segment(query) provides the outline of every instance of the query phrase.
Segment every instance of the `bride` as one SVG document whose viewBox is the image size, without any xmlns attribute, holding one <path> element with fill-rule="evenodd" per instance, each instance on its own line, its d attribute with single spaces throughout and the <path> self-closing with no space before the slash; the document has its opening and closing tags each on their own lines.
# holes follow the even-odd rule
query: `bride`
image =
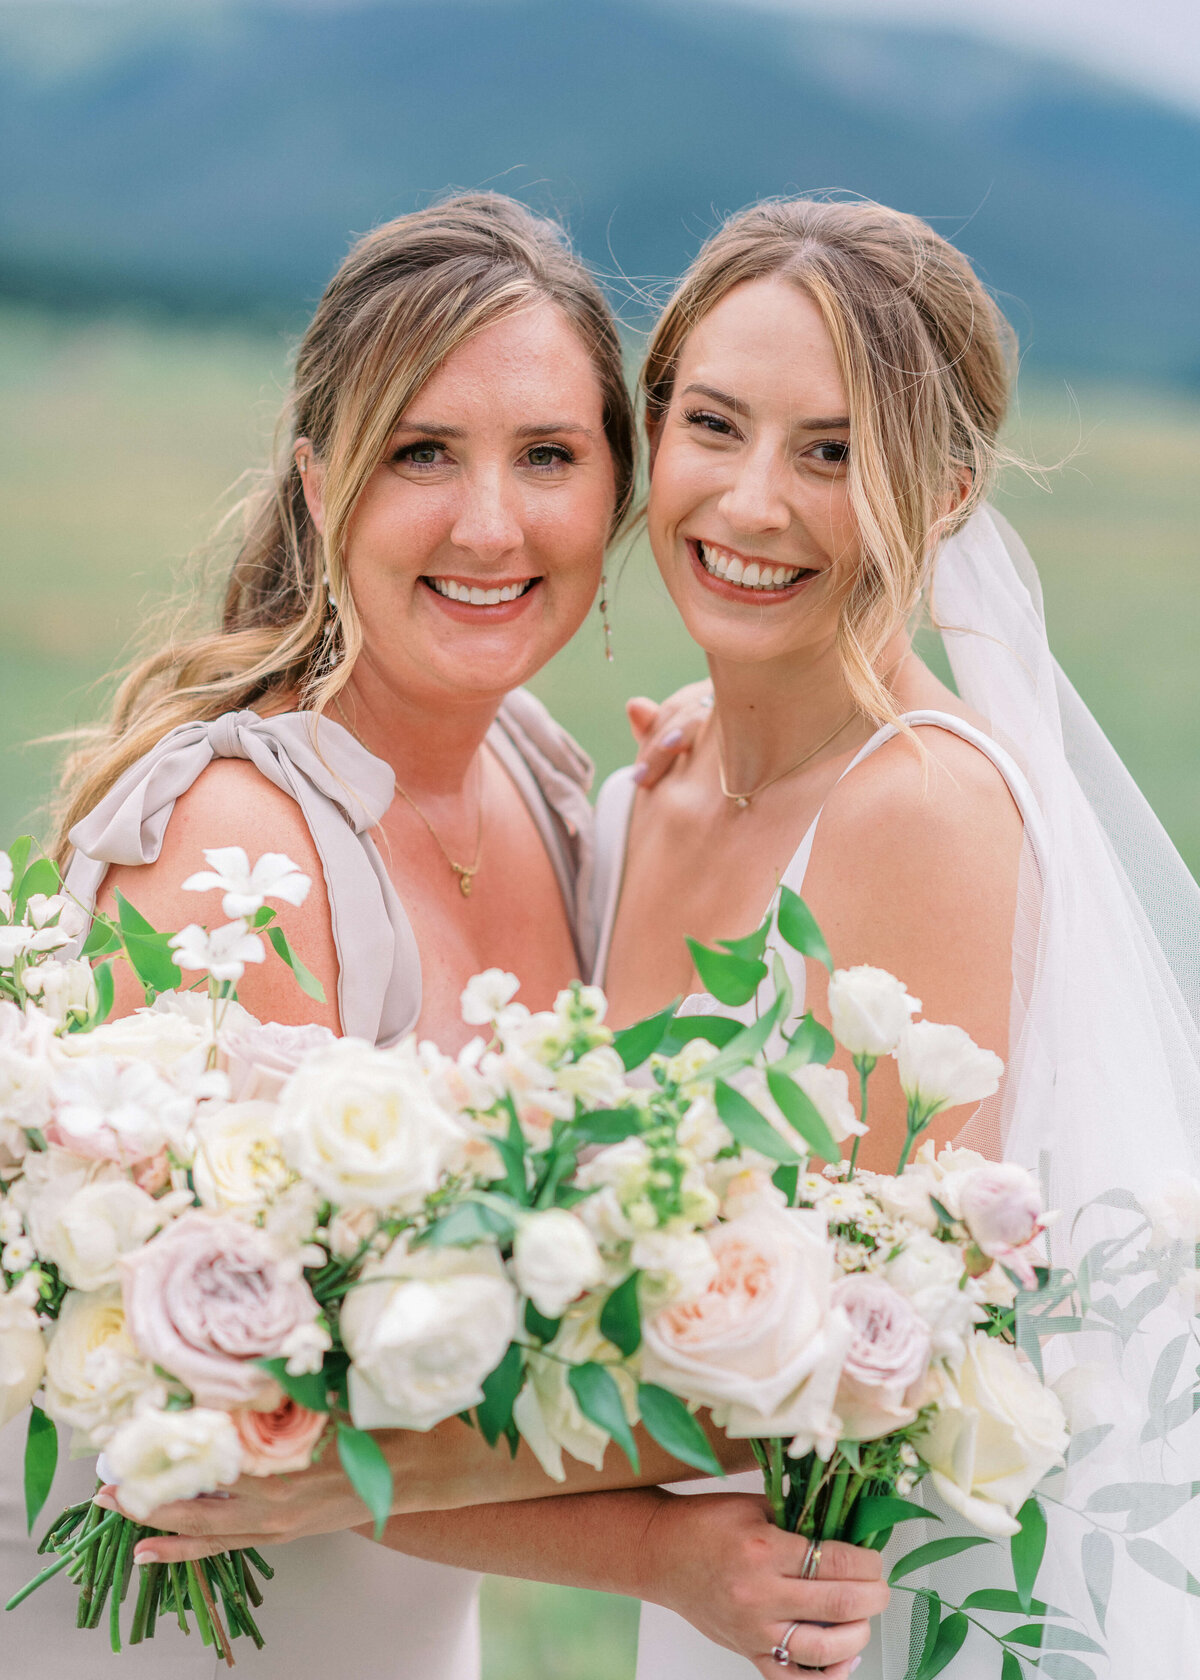
<svg viewBox="0 0 1200 1680">
<path fill-rule="evenodd" d="M 1002 1091 L 975 1113 L 947 1110 L 932 1135 L 1041 1170 L 1048 1206 L 1071 1211 L 1116 1186 L 1147 1190 L 1200 1159 L 1200 1067 L 1196 989 L 1200 894 L 1153 816 L 1048 653 L 1035 574 L 1015 535 L 986 505 L 1011 383 L 1012 333 L 964 258 L 920 220 L 868 203 L 795 201 L 764 204 L 732 219 L 706 244 L 655 329 L 641 378 L 653 467 L 647 527 L 660 572 L 689 632 L 707 654 L 716 705 L 686 765 L 650 791 L 623 770 L 603 788 L 597 822 L 598 971 L 618 1021 L 636 1019 L 701 988 L 683 939 L 734 939 L 759 925 L 781 880 L 807 899 L 840 966 L 869 963 L 901 976 L 932 1020 L 953 1020 L 1009 1064 Z M 1091 1604 L 1111 1596 L 1106 1635 L 1112 1676 L 1184 1674 L 1195 1664 L 1195 1604 L 1118 1555 L 1111 1585 L 1087 1583 L 1056 1527 L 1039 1592 L 1093 1626 Z M 642 1680 L 732 1680 L 750 1669 L 665 1609 L 644 1608 L 638 1673 Z M 875 1093 L 863 1164 L 894 1172 L 905 1128 L 902 1096 L 892 1067 Z M 914 653 L 907 626 L 924 596 L 942 627 L 958 688 L 952 693 Z M 909 1614 L 885 1616 L 863 1672 L 898 1680 L 911 1671 Z M 1148 1468 L 1118 1429 L 1105 1445 L 1105 1481 L 1189 1480 L 1182 1463 Z M 798 1004 L 826 1020 L 826 970 L 783 949 Z M 981 1679 L 997 1672 L 995 1646 L 967 1646 L 952 1672 Z M 940 1590 L 970 1589 L 971 1560 L 937 1570 Z M 1144 1353 L 1132 1396 L 1144 1418 L 1151 1370 Z M 1112 1348 L 1099 1337 L 1105 1382 L 1120 1387 Z M 1173 1329 L 1188 1331 L 1191 1306 L 1171 1307 Z M 1065 1673 L 1091 1673 L 1074 1658 L 1047 1658 Z"/>
<path fill-rule="evenodd" d="M 312 1023 L 388 1045 L 415 1029 L 453 1050 L 464 1038 L 458 998 L 470 974 L 493 965 L 518 971 L 531 1007 L 544 1007 L 590 960 L 582 893 L 590 857 L 589 765 L 522 684 L 577 630 L 597 591 L 605 546 L 631 495 L 635 438 L 616 329 L 598 290 L 554 227 L 497 195 L 460 198 L 385 226 L 359 243 L 333 280 L 299 351 L 284 460 L 250 511 L 217 633 L 156 652 L 125 682 L 111 723 L 68 774 L 69 889 L 86 907 L 121 890 L 160 927 L 181 927 L 194 913 L 179 885 L 215 844 L 287 852 L 315 882 L 303 909 L 284 914 L 288 938 L 325 985 L 327 1003 L 316 1009 L 269 967 L 246 976 L 241 1001 L 265 1019 Z M 303 1477 L 272 1479 L 267 1520 L 250 1507 L 266 1485 L 160 1513 L 159 1527 L 182 1527 L 214 1512 L 294 1544 L 262 1610 L 267 1650 L 252 1661 L 256 1674 L 298 1676 L 352 1669 L 358 1680 L 471 1680 L 479 1666 L 475 1570 L 486 1569 L 661 1598 L 739 1651 L 766 1651 L 793 1617 L 826 1624 L 812 1644 L 840 1680 L 887 1596 L 874 1553 L 826 1546 L 819 1581 L 799 1580 L 808 1546 L 769 1527 L 760 1499 L 670 1501 L 654 1487 L 632 1488 L 612 1452 L 600 1473 L 581 1466 L 561 1491 L 524 1452 L 511 1464 L 454 1419 L 428 1436 L 385 1435 L 400 1497 L 385 1549 L 350 1531 L 364 1513 L 331 1454 Z M 4 1627 L 5 1673 L 99 1675 L 111 1658 L 72 1628 L 69 1587 L 56 1581 L 37 1612 L 17 1613 Z M 0 1477 L 0 1575 L 10 1592 L 30 1571 L 11 1430 Z M 173 1674 L 211 1677 L 217 1659 L 192 1642 L 169 1653 Z M 643 1437 L 643 1481 L 668 1482 L 682 1467 Z M 93 1467 L 68 1465 L 52 1498 L 87 1494 Z M 158 1673 L 166 1655 L 151 1645 L 122 1658 L 135 1673 Z M 745 1447 L 724 1444 L 733 1468 Z"/>
</svg>

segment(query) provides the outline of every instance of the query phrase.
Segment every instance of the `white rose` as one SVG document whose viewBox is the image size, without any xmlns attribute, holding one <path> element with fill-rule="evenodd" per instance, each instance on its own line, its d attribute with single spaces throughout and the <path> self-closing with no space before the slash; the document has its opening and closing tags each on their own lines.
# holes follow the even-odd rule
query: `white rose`
<svg viewBox="0 0 1200 1680">
<path fill-rule="evenodd" d="M 452 1119 L 437 1104 L 414 1060 L 345 1038 L 308 1063 L 288 1080 L 279 1097 L 279 1133 L 285 1156 L 294 1169 L 317 1186 L 336 1205 L 413 1210 L 436 1186 L 460 1134 Z"/>
<path fill-rule="evenodd" d="M 119 1488 L 122 1506 L 141 1522 L 160 1505 L 210 1492 L 236 1481 L 241 1471 L 242 1451 L 234 1424 L 227 1412 L 198 1408 L 171 1412 L 148 1410 L 127 1420 L 105 1444 L 106 1467 Z"/>
<path fill-rule="evenodd" d="M 70 1016 L 86 1017 L 96 1008 L 97 1000 L 93 971 L 88 961 L 78 959 L 69 961 L 51 960 L 25 971 L 23 982 L 27 994 L 39 999 L 41 1008 L 58 1024 L 64 1025 Z"/>
<path fill-rule="evenodd" d="M 490 1025 L 501 1016 L 521 986 L 517 976 L 497 968 L 493 968 L 471 977 L 461 996 L 462 1017 L 465 1023 L 471 1025 Z"/>
<path fill-rule="evenodd" d="M 500 1361 L 518 1329 L 518 1298 L 496 1249 L 488 1244 L 468 1249 L 424 1247 L 410 1253 L 402 1237 L 381 1257 L 367 1262 L 357 1285 L 347 1294 L 341 1313 L 341 1333 L 353 1363 L 350 1375 L 351 1410 L 358 1427 L 400 1427 L 423 1431 L 481 1401 L 483 1381 Z"/>
<path fill-rule="evenodd" d="M 626 1090 L 626 1073 L 618 1052 L 605 1045 L 588 1051 L 574 1063 L 566 1065 L 557 1070 L 555 1077 L 559 1089 L 574 1097 L 588 1109 L 603 1109 L 615 1107 L 621 1102 Z"/>
<path fill-rule="evenodd" d="M 26 1213 L 28 1228 L 40 1255 L 56 1264 L 65 1282 L 76 1290 L 98 1290 L 118 1281 L 120 1257 L 142 1247 L 167 1219 L 169 1209 L 120 1175 L 100 1176 L 74 1189 L 68 1176 L 34 1197 Z"/>
<path fill-rule="evenodd" d="M 547 1319 L 558 1319 L 579 1295 L 601 1282 L 604 1268 L 594 1237 L 577 1216 L 564 1209 L 552 1209 L 527 1215 L 518 1226 L 513 1248 L 512 1273 L 520 1290 Z"/>
<path fill-rule="evenodd" d="M 583 1309 L 569 1313 L 546 1355 L 532 1350 L 527 1356 L 527 1379 L 513 1408 L 514 1423 L 548 1475 L 558 1482 L 564 1480 L 563 1451 L 598 1470 L 602 1467 L 609 1436 L 582 1414 L 569 1381 L 570 1367 L 593 1361 L 610 1362 L 617 1358 L 617 1349 L 599 1332 L 597 1305 L 591 1302 Z M 618 1365 L 611 1367 L 629 1426 L 637 1424 L 636 1383 L 629 1371 Z"/>
<path fill-rule="evenodd" d="M 128 1333 L 120 1289 L 116 1286 L 92 1293 L 72 1292 L 67 1295 L 52 1333 L 46 1361 L 46 1410 L 58 1421 L 79 1430 L 97 1448 L 143 1403 L 163 1404 L 166 1388 L 151 1366 L 140 1357 Z"/>
<path fill-rule="evenodd" d="M 973 1336 L 952 1390 L 946 1394 L 917 1446 L 922 1457 L 931 1467 L 933 1483 L 946 1504 L 982 1531 L 999 1539 L 1019 1532 L 1016 1514 L 1045 1474 L 1062 1461 L 1069 1440 L 1063 1406 L 1010 1345 L 982 1336 Z"/>
<path fill-rule="evenodd" d="M 828 987 L 828 1002 L 834 1035 L 840 1044 L 853 1055 L 877 1057 L 892 1052 L 911 1017 L 921 1009 L 920 1001 L 910 996 L 901 981 L 882 969 L 862 965 L 834 971 Z"/>
<path fill-rule="evenodd" d="M 902 1090 L 918 1112 L 926 1120 L 944 1109 L 981 1101 L 996 1092 L 1005 1067 L 1000 1057 L 977 1046 L 962 1028 L 952 1025 L 921 1021 L 904 1027 L 895 1050 Z"/>
<path fill-rule="evenodd" d="M 203 1068 L 207 1053 L 208 1035 L 201 1025 L 181 1014 L 142 1008 L 129 1016 L 103 1024 L 89 1033 L 73 1034 L 57 1041 L 57 1053 L 68 1058 L 112 1057 L 119 1060 L 147 1063 L 168 1077 L 182 1071 L 189 1078 Z"/>
<path fill-rule="evenodd" d="M 193 1177 L 197 1195 L 205 1206 L 253 1217 L 285 1189 L 294 1177 L 285 1159 L 276 1131 L 274 1106 L 264 1101 L 247 1101 L 209 1109 L 196 1120 Z"/>
<path fill-rule="evenodd" d="M 1179 1174 L 1163 1185 L 1158 1192 L 1142 1197 L 1144 1210 L 1152 1226 L 1150 1241 L 1156 1247 L 1182 1242 L 1190 1246 L 1200 1243 L 1200 1181 L 1185 1174 Z"/>
<path fill-rule="evenodd" d="M 0 1295 L 0 1428 L 17 1417 L 31 1401 L 42 1381 L 45 1362 L 45 1347 L 37 1316 L 30 1301 L 28 1291 L 19 1287 Z"/>
<path fill-rule="evenodd" d="M 832 1402 L 843 1357 L 854 1332 L 845 1316 L 831 1306 L 834 1260 L 823 1217 L 814 1211 L 760 1208 L 752 1216 L 723 1223 L 706 1235 L 716 1261 L 716 1274 L 705 1293 L 657 1312 L 644 1324 L 643 1377 L 697 1403 L 720 1408 L 719 1420 L 732 1437 L 794 1435 L 826 1452 L 837 1438 Z"/>
<path fill-rule="evenodd" d="M 964 1268 L 962 1253 L 955 1245 L 941 1242 L 923 1232 L 916 1232 L 885 1268 L 885 1277 L 911 1304 L 931 1330 L 933 1354 L 956 1363 L 963 1357 L 967 1342 L 980 1315 L 973 1295 L 962 1287 Z"/>
</svg>

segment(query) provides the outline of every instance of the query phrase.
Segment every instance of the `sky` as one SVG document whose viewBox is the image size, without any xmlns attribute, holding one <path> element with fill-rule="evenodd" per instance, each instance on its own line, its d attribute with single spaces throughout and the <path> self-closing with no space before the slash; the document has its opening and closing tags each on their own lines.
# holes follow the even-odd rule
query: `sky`
<svg viewBox="0 0 1200 1680">
<path fill-rule="evenodd" d="M 926 23 L 994 36 L 1010 44 L 1049 51 L 1121 80 L 1134 83 L 1200 114 L 1200 0 L 835 0 L 705 0 L 709 3 L 808 14 L 839 22 L 862 17 L 898 23 Z"/>
</svg>

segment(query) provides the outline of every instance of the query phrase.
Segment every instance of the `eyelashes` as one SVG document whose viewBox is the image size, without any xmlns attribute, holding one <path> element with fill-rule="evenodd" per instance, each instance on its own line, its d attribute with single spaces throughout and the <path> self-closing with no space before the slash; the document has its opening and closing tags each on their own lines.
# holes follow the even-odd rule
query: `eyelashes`
<svg viewBox="0 0 1200 1680">
<path fill-rule="evenodd" d="M 445 464 L 447 453 L 446 445 L 439 440 L 425 439 L 406 444 L 392 453 L 389 459 L 392 464 L 410 466 L 419 470 L 433 470 Z M 548 473 L 575 463 L 575 454 L 565 445 L 558 443 L 537 443 L 529 446 L 523 457 L 534 472 Z"/>
<path fill-rule="evenodd" d="M 712 435 L 725 438 L 736 438 L 740 435 L 732 422 L 725 416 L 710 410 L 684 408 L 683 419 L 689 425 L 708 432 Z M 830 467 L 844 466 L 850 459 L 850 445 L 846 439 L 824 439 L 809 447 L 805 454 L 816 460 L 819 465 Z"/>
</svg>

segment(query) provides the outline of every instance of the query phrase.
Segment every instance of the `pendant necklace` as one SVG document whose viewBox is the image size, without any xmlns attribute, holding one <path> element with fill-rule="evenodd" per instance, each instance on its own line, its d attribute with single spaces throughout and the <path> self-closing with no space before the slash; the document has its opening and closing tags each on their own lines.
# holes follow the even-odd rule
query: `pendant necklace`
<svg viewBox="0 0 1200 1680">
<path fill-rule="evenodd" d="M 719 738 L 716 743 L 719 780 L 722 794 L 739 809 L 746 809 L 754 798 L 774 784 L 795 773 L 840 735 L 859 714 L 856 710 L 843 720 L 834 730 L 796 762 L 747 792 L 732 792 L 727 785 Z"/>
</svg>

